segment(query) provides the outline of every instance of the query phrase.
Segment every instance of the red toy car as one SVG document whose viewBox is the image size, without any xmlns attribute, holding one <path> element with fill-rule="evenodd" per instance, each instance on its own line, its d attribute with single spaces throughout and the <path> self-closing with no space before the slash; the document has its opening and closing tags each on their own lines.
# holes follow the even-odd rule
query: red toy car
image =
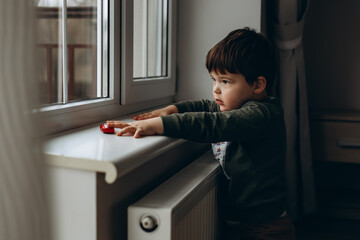
<svg viewBox="0 0 360 240">
<path fill-rule="evenodd" d="M 101 123 L 100 128 L 103 133 L 107 133 L 111 134 L 115 133 L 115 131 L 114 127 L 110 127 L 105 123 L 103 124 L 102 125 Z"/>
</svg>

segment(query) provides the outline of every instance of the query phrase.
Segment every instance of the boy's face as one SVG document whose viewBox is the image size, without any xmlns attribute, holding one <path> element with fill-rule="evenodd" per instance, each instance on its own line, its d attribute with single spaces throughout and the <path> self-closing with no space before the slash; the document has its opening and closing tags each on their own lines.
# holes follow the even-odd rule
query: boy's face
<svg viewBox="0 0 360 240">
<path fill-rule="evenodd" d="M 216 73 L 215 71 L 211 71 L 210 75 L 213 80 L 213 96 L 215 101 L 219 106 L 221 111 L 228 111 L 232 110 L 237 109 L 241 106 L 248 100 L 252 99 L 254 96 L 254 86 L 248 84 L 245 78 L 242 74 L 234 74 L 226 72 L 225 74 Z"/>
</svg>

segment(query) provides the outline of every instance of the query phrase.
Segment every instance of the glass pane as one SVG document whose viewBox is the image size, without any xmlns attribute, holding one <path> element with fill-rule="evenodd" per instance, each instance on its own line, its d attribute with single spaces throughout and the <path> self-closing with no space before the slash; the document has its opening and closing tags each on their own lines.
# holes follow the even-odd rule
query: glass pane
<svg viewBox="0 0 360 240">
<path fill-rule="evenodd" d="M 107 73 L 108 53 L 107 8 L 108 1 L 96 0 L 36 0 L 37 4 L 38 48 L 40 76 L 40 84 L 44 94 L 41 98 L 41 102 L 46 105 L 74 101 L 108 97 L 108 78 Z M 66 54 L 63 53 L 63 37 L 66 36 Z M 64 21 L 63 15 L 66 11 L 66 29 L 61 26 Z M 63 12 L 63 3 L 67 7 Z M 62 72 L 66 72 L 66 77 L 65 79 Z M 63 97 L 64 93 L 67 93 L 67 97 Z M 65 71 L 62 65 L 66 64 Z M 64 28 L 67 34 L 63 34 Z M 67 56 L 65 62 L 63 56 Z"/>
<path fill-rule="evenodd" d="M 167 14 L 168 8 L 167 0 L 134 0 L 134 71 L 133 69 L 134 78 L 146 78 L 166 76 L 167 74 Z"/>
<path fill-rule="evenodd" d="M 39 77 L 39 82 L 42 95 L 40 97 L 41 104 L 47 104 L 60 103 L 63 101 L 62 96 L 62 47 L 62 35 L 59 29 L 61 29 L 62 17 L 62 5 L 61 0 L 40 0 L 37 4 L 37 46 L 37 50 Z"/>
<path fill-rule="evenodd" d="M 96 0 L 67 0 L 67 29 L 68 61 L 68 101 L 91 99 L 99 97 L 103 95 L 97 95 L 97 46 L 98 24 L 98 18 L 97 14 L 98 8 Z"/>
</svg>

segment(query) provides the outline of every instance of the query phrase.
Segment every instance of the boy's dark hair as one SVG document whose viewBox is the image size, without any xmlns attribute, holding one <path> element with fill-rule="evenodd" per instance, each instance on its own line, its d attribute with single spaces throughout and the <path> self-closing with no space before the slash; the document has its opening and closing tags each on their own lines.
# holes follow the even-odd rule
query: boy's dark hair
<svg viewBox="0 0 360 240">
<path fill-rule="evenodd" d="M 275 50 L 270 41 L 266 39 L 264 35 L 258 33 L 254 30 L 247 27 L 246 28 L 235 30 L 231 32 L 222 40 L 209 51 L 206 57 L 206 66 L 209 72 L 214 71 L 218 73 L 225 74 L 226 71 L 235 74 L 243 74 L 249 84 L 252 84 L 260 76 L 266 77 L 267 83 L 266 89 L 271 90 L 274 79 L 276 68 L 276 57 Z"/>
</svg>

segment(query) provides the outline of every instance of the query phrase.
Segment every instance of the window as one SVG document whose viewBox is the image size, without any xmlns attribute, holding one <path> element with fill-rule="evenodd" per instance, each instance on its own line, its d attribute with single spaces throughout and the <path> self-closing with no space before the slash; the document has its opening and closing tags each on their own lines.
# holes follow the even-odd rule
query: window
<svg viewBox="0 0 360 240">
<path fill-rule="evenodd" d="M 176 0 L 133 0 L 131 1 L 124 1 L 123 12 L 125 18 L 123 22 L 122 29 L 123 36 L 126 36 L 122 46 L 122 54 L 127 60 L 122 64 L 123 68 L 127 71 L 123 76 L 121 96 L 121 104 L 131 104 L 137 102 L 145 102 L 154 99 L 164 98 L 175 95 L 175 52 L 176 40 L 175 36 L 176 30 Z M 131 31 L 127 31 L 130 26 Z"/>
<path fill-rule="evenodd" d="M 103 98 L 109 97 L 108 82 L 109 84 L 108 71 L 108 2 L 100 0 L 39 0 L 37 4 L 37 50 L 39 58 L 39 81 L 40 87 L 45 94 L 41 96 L 40 100 L 43 105 L 60 104 L 65 104 L 74 101 Z"/>
<path fill-rule="evenodd" d="M 168 38 L 167 31 L 168 21 L 167 17 L 168 5 L 168 0 L 154 0 L 150 1 L 144 0 L 134 0 L 134 66 L 134 70 L 133 74 L 135 79 L 163 77 L 167 76 L 167 48 Z"/>
<path fill-rule="evenodd" d="M 173 102 L 175 91 L 175 66 L 176 0 L 35 0 L 37 9 L 38 39 L 37 50 L 39 58 L 40 70 L 39 83 L 44 93 L 40 100 L 43 105 L 40 111 L 49 126 L 49 133 L 52 133 L 109 119 Z"/>
</svg>

